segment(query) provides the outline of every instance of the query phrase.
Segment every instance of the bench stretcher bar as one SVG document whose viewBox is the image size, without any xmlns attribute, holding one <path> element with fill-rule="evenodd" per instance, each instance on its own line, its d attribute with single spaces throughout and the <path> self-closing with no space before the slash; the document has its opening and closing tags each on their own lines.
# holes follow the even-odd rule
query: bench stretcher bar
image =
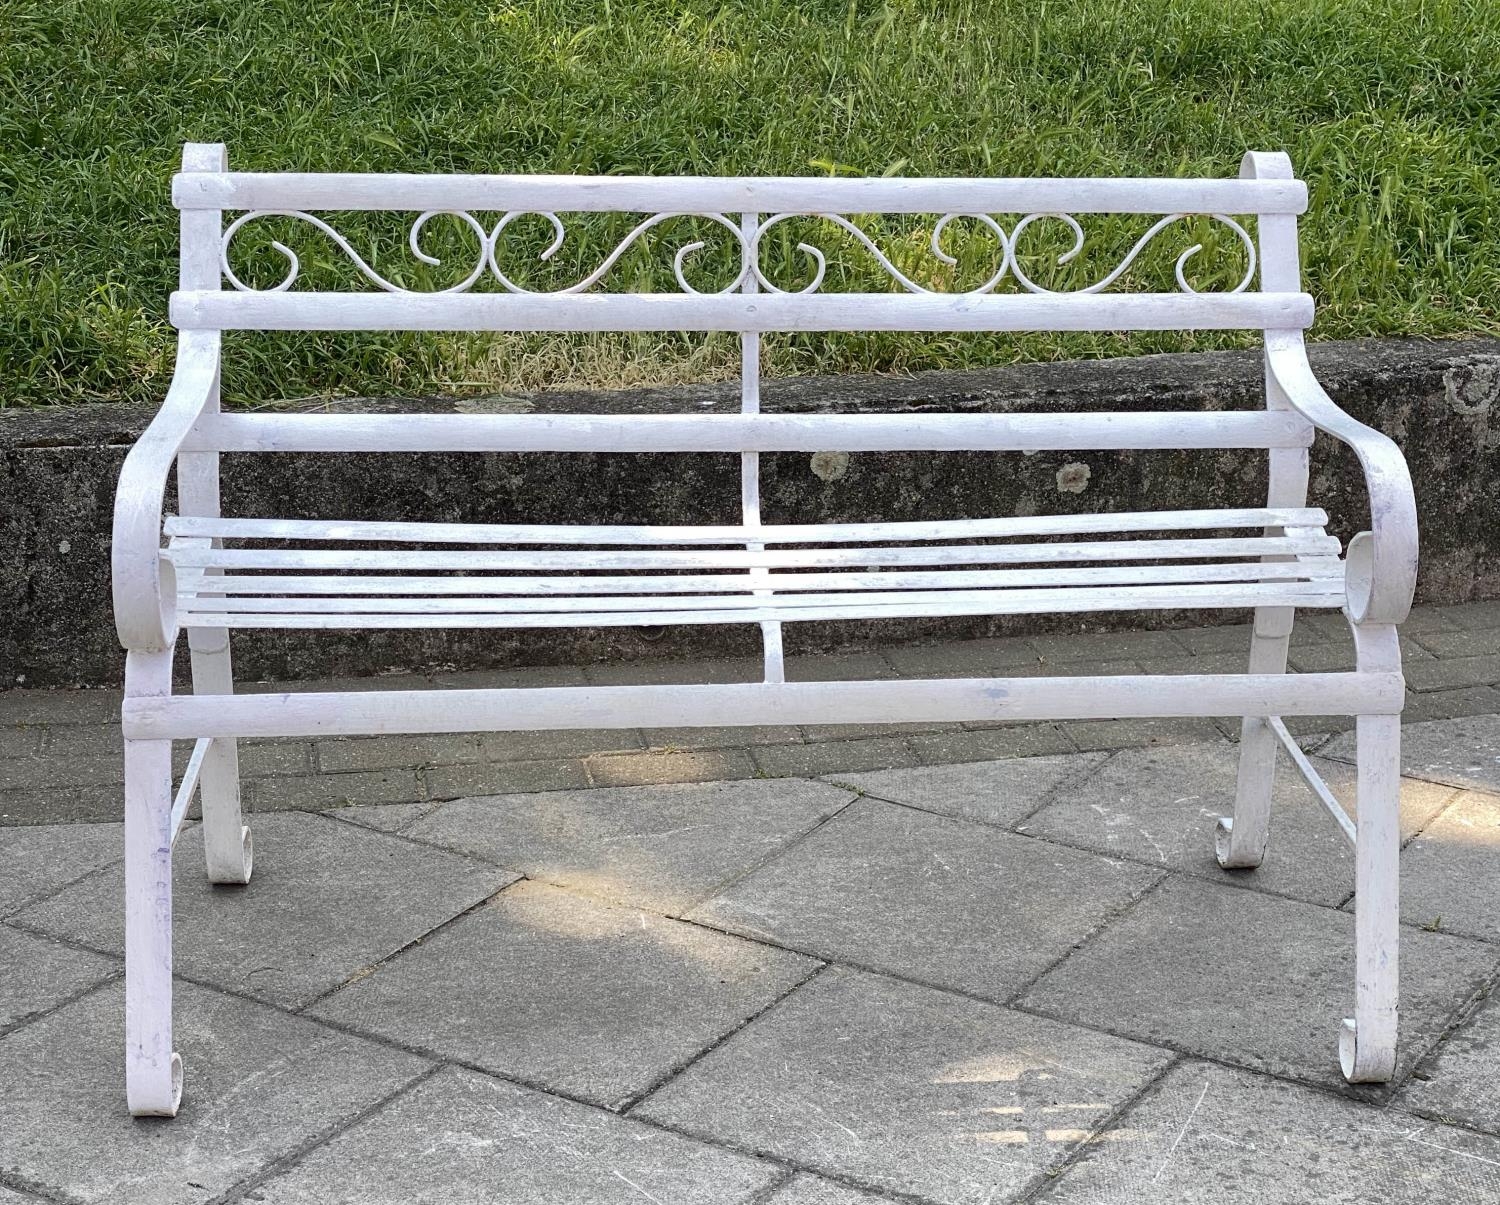
<svg viewBox="0 0 1500 1205">
<path fill-rule="evenodd" d="M 1313 766 L 1303 750 L 1278 716 L 1269 716 L 1266 721 L 1309 787 L 1335 821 L 1352 846 L 1356 843 L 1357 829 L 1354 821 L 1340 804 L 1326 782 Z"/>
<path fill-rule="evenodd" d="M 823 682 L 482 689 L 127 698 L 123 708 L 124 734 L 132 739 L 194 739 L 206 737 L 330 736 L 590 728 L 733 726 L 782 724 L 908 722 L 1332 714 L 1399 714 L 1405 687 L 1400 673 L 1327 673 L 1323 674 L 1163 675 Z"/>
<path fill-rule="evenodd" d="M 174 847 L 198 784 L 205 759 L 214 738 L 203 737 L 197 739 L 174 800 L 170 815 L 170 841 Z"/>
</svg>

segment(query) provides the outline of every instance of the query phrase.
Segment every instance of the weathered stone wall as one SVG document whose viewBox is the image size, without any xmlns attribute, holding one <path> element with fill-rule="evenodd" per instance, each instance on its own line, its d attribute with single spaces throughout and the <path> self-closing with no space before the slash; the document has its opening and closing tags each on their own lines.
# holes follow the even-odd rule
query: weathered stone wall
<svg viewBox="0 0 1500 1205">
<path fill-rule="evenodd" d="M 458 454 L 414 456 L 276 454 L 225 458 L 225 513 L 253 516 L 376 517 L 491 522 L 727 522 L 738 517 L 737 458 L 717 455 Z M 0 413 L 6 539 L 0 555 L 0 588 L 8 602 L 0 629 L 0 685 L 98 684 L 118 681 L 122 666 L 109 607 L 108 564 L 112 494 L 123 453 L 151 416 L 141 409 L 102 406 Z M 1265 456 L 1233 451 L 1003 454 L 783 454 L 763 456 L 764 512 L 769 521 L 856 521 L 1261 504 Z M 1500 340 L 1373 340 L 1315 345 L 1312 360 L 1327 388 L 1347 410 L 1401 442 L 1413 467 L 1423 528 L 1422 601 L 1457 602 L 1500 595 Z M 1258 352 L 1158 356 L 894 377 L 807 378 L 766 383 L 766 409 L 795 412 L 962 410 L 972 412 L 1240 408 L 1261 404 Z M 240 677 L 288 678 L 443 665 L 541 664 L 755 649 L 751 628 L 679 628 L 656 630 L 552 630 L 536 633 L 238 633 L 235 646 Z M 953 636 L 1138 622 L 1139 616 L 1089 616 L 1084 622 L 1030 617 L 789 626 L 789 649 L 853 646 L 924 635 Z M 737 389 L 720 385 L 611 393 L 561 393 L 493 403 L 495 409 L 624 413 L 736 409 Z M 1336 533 L 1348 537 L 1368 520 L 1358 467 L 1345 449 L 1321 439 L 1314 453 L 1313 502 L 1329 510 Z M 422 403 L 427 410 L 486 409 L 486 402 Z M 354 402 L 339 409 L 415 408 L 406 403 Z M 1205 616 L 1177 614 L 1160 622 L 1203 622 Z"/>
</svg>

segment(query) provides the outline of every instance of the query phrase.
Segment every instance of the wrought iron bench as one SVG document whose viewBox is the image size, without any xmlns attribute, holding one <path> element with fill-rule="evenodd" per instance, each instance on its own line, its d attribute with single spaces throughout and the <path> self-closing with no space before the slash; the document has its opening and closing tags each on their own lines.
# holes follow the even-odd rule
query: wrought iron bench
<svg viewBox="0 0 1500 1205">
<path fill-rule="evenodd" d="M 188 145 L 172 194 L 181 215 L 181 280 L 170 309 L 180 333 L 176 370 L 161 411 L 124 462 L 112 543 L 115 611 L 127 662 L 124 704 L 128 1104 L 135 1115 L 173 1115 L 181 1097 L 181 1064 L 172 1044 L 171 848 L 196 790 L 212 882 L 247 883 L 253 850 L 240 810 L 235 738 L 598 727 L 1242 715 L 1235 814 L 1218 822 L 1217 853 L 1223 867 L 1256 867 L 1265 853 L 1275 754 L 1284 747 L 1357 849 L 1356 1000 L 1339 1042 L 1343 1072 L 1351 1081 L 1386 1081 L 1394 1070 L 1397 1024 L 1398 741 L 1403 682 L 1396 632 L 1413 595 L 1418 545 L 1411 479 L 1397 446 L 1338 409 L 1312 376 L 1302 342 L 1314 305 L 1300 289 L 1296 220 L 1308 197 L 1283 153 L 1248 153 L 1238 179 L 789 179 L 231 174 L 222 145 Z M 617 417 L 522 414 L 311 414 L 222 412 L 218 400 L 223 330 L 736 331 L 742 341 L 742 411 Z M 759 413 L 762 332 L 1225 329 L 1264 332 L 1265 408 L 1254 412 L 799 415 Z M 740 522 L 707 526 L 587 526 L 405 522 L 385 514 L 346 522 L 220 517 L 219 466 L 222 452 L 602 451 L 739 453 L 743 508 Z M 797 525 L 762 521 L 758 456 L 771 451 L 1225 449 L 1266 451 L 1270 482 L 1264 508 Z M 666 624 L 758 624 L 764 643 L 764 682 L 709 685 L 233 695 L 230 629 L 515 628 Z M 783 680 L 781 625 L 812 620 L 1250 607 L 1255 610 L 1246 674 L 791 682 Z M 673 260 L 679 292 L 594 292 L 622 251 L 572 286 L 540 294 L 501 267 L 501 238 L 519 216 L 565 231 L 559 212 L 645 214 L 622 248 L 659 223 L 691 214 L 729 238 L 737 269 L 722 290 L 697 290 L 684 274 L 689 242 Z M 456 223 L 478 242 L 473 271 L 447 291 L 411 290 L 379 274 L 315 211 L 411 211 L 410 250 L 430 265 L 422 240 L 433 221 Z M 1020 234 L 1037 221 L 1060 221 L 1084 245 L 1075 213 L 1155 216 L 1125 261 L 1098 282 L 1063 293 L 1039 286 L 1023 267 Z M 266 218 L 312 224 L 378 289 L 296 292 L 297 257 L 278 242 L 290 269 L 280 283 L 256 289 L 233 271 L 228 244 L 247 221 Z M 999 266 L 972 290 L 936 292 L 901 270 L 848 214 L 934 215 L 930 251 L 944 265 L 943 231 L 965 223 L 993 237 Z M 1176 259 L 1176 291 L 1107 292 L 1155 235 L 1194 219 L 1231 233 L 1249 262 L 1237 286 L 1197 293 L 1185 275 L 1196 246 Z M 894 290 L 822 292 L 827 257 L 805 243 L 814 278 L 794 291 L 776 286 L 762 268 L 761 236 L 787 221 L 820 222 L 890 275 Z M 1352 446 L 1367 476 L 1372 526 L 1342 549 L 1308 499 L 1309 448 L 1318 430 Z M 1280 716 L 1356 715 L 1358 820 L 1348 818 L 1289 734 Z M 1356 671 L 1287 675 L 1288 640 L 1298 608 L 1342 609 L 1355 633 Z M 187 632 L 194 693 L 172 694 L 173 648 Z M 195 742 L 175 793 L 171 752 L 173 740 Z M 163 514 L 164 495 L 175 464 L 179 514 Z M 1254 217 L 1255 237 L 1230 214 Z"/>
</svg>

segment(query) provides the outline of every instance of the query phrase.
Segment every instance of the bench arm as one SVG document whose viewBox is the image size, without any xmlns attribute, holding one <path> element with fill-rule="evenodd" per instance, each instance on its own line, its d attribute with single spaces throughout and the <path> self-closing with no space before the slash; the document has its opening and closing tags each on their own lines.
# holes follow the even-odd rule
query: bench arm
<svg viewBox="0 0 1500 1205">
<path fill-rule="evenodd" d="M 117 486 L 112 539 L 112 587 L 116 625 L 121 645 L 128 650 L 159 651 L 171 646 L 176 640 L 175 574 L 161 554 L 164 497 L 168 479 L 181 446 L 207 405 L 217 397 L 220 341 L 219 332 L 181 331 L 174 374 L 161 409 L 125 457 Z"/>
<path fill-rule="evenodd" d="M 1269 373 L 1292 407 L 1317 429 L 1345 443 L 1354 451 L 1362 468 L 1368 489 L 1372 531 L 1359 533 L 1348 545 L 1346 566 L 1347 604 L 1350 617 L 1355 623 L 1398 624 L 1408 615 L 1414 594 L 1418 561 L 1418 529 L 1415 499 L 1410 471 L 1399 447 L 1390 438 L 1355 419 L 1337 406 L 1317 381 L 1310 366 L 1300 332 L 1267 332 L 1265 348 Z"/>
</svg>

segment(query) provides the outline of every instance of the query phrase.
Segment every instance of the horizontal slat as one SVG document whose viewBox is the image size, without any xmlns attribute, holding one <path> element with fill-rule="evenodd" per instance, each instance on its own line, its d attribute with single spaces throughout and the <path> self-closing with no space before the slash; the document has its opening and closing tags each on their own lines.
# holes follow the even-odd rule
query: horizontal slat
<svg viewBox="0 0 1500 1205">
<path fill-rule="evenodd" d="M 1154 413 L 839 415 L 692 415 L 245 414 L 213 412 L 198 422 L 184 450 L 316 452 L 581 451 L 635 452 L 948 451 L 1277 448 L 1311 446 L 1315 429 L 1295 412 Z"/>
<path fill-rule="evenodd" d="M 1129 540 L 1070 543 L 907 547 L 737 550 L 707 549 L 635 551 L 551 550 L 514 551 L 215 548 L 200 546 L 169 548 L 162 554 L 177 567 L 211 567 L 233 569 L 499 570 L 585 570 L 718 569 L 906 565 L 962 565 L 1246 557 L 1276 555 L 1332 556 L 1339 552 L 1339 542 L 1331 537 L 1237 537 L 1211 539 Z"/>
<path fill-rule="evenodd" d="M 721 624 L 1010 614 L 1071 613 L 1149 609 L 1206 608 L 1247 608 L 1261 606 L 1337 607 L 1344 602 L 1343 590 L 1324 583 L 1269 583 L 1102 587 L 1090 589 L 913 592 L 883 596 L 891 601 L 873 602 L 860 595 L 837 595 L 834 600 L 813 606 L 800 597 L 770 596 L 741 601 L 736 609 L 725 599 L 703 599 L 704 609 L 674 610 L 671 604 L 686 600 L 658 598 L 639 610 L 579 610 L 520 613 L 514 606 L 503 611 L 458 612 L 434 606 L 432 600 L 392 600 L 385 611 L 349 613 L 320 609 L 287 613 L 249 613 L 235 609 L 186 609 L 179 614 L 184 626 L 209 627 L 339 629 L 362 628 L 528 628 Z M 478 600 L 480 606 L 496 607 L 492 600 Z M 393 609 L 400 604 L 413 607 L 405 613 Z M 302 600 L 265 600 L 269 604 Z M 358 600 L 361 605 L 385 600 Z M 450 606 L 459 600 L 442 600 Z"/>
<path fill-rule="evenodd" d="M 173 178 L 173 204 L 182 209 L 400 210 L 701 212 L 970 213 L 1072 212 L 1077 213 L 1152 213 L 1301 214 L 1307 207 L 1306 183 L 1294 180 L 1118 178 L 906 178 L 573 176 L 260 173 L 180 173 Z"/>
<path fill-rule="evenodd" d="M 587 294 L 535 296 L 498 293 L 431 294 L 189 291 L 171 294 L 171 322 L 180 329 L 250 330 L 715 331 L 1093 331 L 1306 328 L 1313 320 L 1313 300 L 1306 293 L 997 295 L 831 294 Z"/>
<path fill-rule="evenodd" d="M 279 594 L 317 596 L 464 596 L 468 595 L 567 596 L 632 593 L 647 595 L 685 593 L 740 592 L 748 579 L 740 574 L 656 576 L 444 577 L 382 576 L 220 575 L 186 570 L 178 579 L 183 598 Z M 769 573 L 755 579 L 756 587 L 779 591 L 995 588 L 1079 585 L 1114 585 L 1183 582 L 1300 580 L 1343 581 L 1343 562 L 1331 557 L 1308 561 L 1047 567 L 1038 569 L 855 573 L 813 572 L 794 574 Z"/>
<path fill-rule="evenodd" d="M 1250 508 L 1036 516 L 914 522 L 777 525 L 757 526 L 751 534 L 743 525 L 590 526 L 389 522 L 381 521 L 307 520 L 168 516 L 163 530 L 172 537 L 489 544 L 632 545 L 743 544 L 750 536 L 759 544 L 868 543 L 994 537 L 1232 529 L 1299 526 L 1320 527 L 1328 522 L 1325 511 L 1311 508 Z"/>
<path fill-rule="evenodd" d="M 889 722 L 894 715 L 908 722 L 1221 716 L 1399 714 L 1405 698 L 1400 673 L 1312 673 L 1289 675 L 1161 675 L 688 685 L 241 694 L 234 696 L 127 697 L 122 706 L 123 734 L 131 739 L 188 739 L 204 736 L 277 737 L 538 730 L 561 728 L 608 728 Z"/>
<path fill-rule="evenodd" d="M 518 615 L 621 612 L 663 614 L 659 622 L 672 622 L 670 612 L 745 610 L 752 607 L 781 611 L 807 611 L 830 607 L 900 607 L 918 613 L 939 613 L 940 608 L 1008 605 L 1006 599 L 1060 601 L 1071 594 L 1082 608 L 1101 609 L 1091 604 L 1098 598 L 1106 603 L 1140 597 L 1153 606 L 1173 605 L 1152 601 L 1164 597 L 1198 598 L 1217 593 L 1239 597 L 1247 590 L 1260 595 L 1281 592 L 1288 596 L 1338 597 L 1343 591 L 1326 579 L 1318 582 L 1131 584 L 1070 588 L 1063 590 L 950 588 L 945 590 L 865 591 L 851 594 L 811 592 L 775 595 L 750 589 L 751 579 L 745 578 L 738 593 L 658 596 L 620 595 L 505 597 L 490 595 L 422 597 L 320 596 L 316 598 L 251 596 L 189 598 L 183 601 L 182 613 L 289 614 L 315 614 L 432 615 Z"/>
</svg>

